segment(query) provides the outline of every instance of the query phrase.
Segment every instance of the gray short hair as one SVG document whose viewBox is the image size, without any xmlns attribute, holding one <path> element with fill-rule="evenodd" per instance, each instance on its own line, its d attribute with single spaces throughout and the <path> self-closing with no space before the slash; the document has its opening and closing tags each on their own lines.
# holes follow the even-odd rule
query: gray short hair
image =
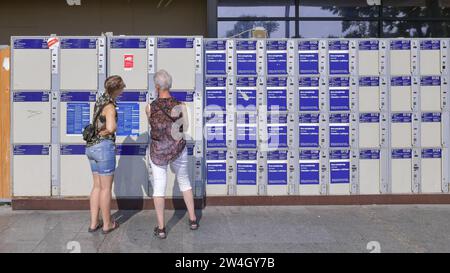
<svg viewBox="0 0 450 273">
<path fill-rule="evenodd" d="M 170 74 L 165 70 L 161 69 L 162 70 L 157 71 L 153 77 L 155 86 L 158 85 L 159 85 L 161 89 L 170 89 L 172 86 L 172 78 Z"/>
</svg>

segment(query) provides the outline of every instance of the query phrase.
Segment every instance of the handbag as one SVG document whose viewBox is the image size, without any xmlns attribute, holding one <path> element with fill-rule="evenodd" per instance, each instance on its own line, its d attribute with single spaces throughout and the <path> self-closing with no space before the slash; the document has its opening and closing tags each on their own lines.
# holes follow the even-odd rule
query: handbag
<svg viewBox="0 0 450 273">
<path fill-rule="evenodd" d="M 107 104 L 104 104 L 99 110 L 96 115 L 95 115 L 92 123 L 88 125 L 84 128 L 82 133 L 83 137 L 83 140 L 87 142 L 91 142 L 96 135 L 97 133 L 96 127 L 95 125 L 97 121 L 99 116 L 103 109 Z"/>
</svg>

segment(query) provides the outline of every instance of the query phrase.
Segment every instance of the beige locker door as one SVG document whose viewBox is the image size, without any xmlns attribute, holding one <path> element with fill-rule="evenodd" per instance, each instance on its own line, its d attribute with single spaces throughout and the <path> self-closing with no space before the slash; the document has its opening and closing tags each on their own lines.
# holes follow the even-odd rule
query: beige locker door
<svg viewBox="0 0 450 273">
<path fill-rule="evenodd" d="M 412 124 L 409 122 L 393 122 L 395 123 L 391 123 L 392 132 L 391 133 L 391 146 L 394 147 L 398 148 L 407 147 L 411 147 L 412 145 Z"/>
<path fill-rule="evenodd" d="M 412 167 L 411 150 L 404 149 L 406 150 L 393 150 L 392 154 L 393 153 L 391 161 L 391 180 L 392 186 L 391 184 L 392 193 L 396 194 L 411 193 L 412 191 L 412 177 L 413 179 L 412 171 Z"/>
<path fill-rule="evenodd" d="M 89 161 L 85 153 L 85 145 L 81 145 L 61 145 L 60 162 L 60 179 L 61 183 L 60 192 L 61 196 L 89 196 L 93 186 L 93 178 Z"/>
<path fill-rule="evenodd" d="M 372 148 L 379 147 L 380 145 L 380 126 L 379 122 L 362 122 L 360 119 L 359 128 L 359 146 L 362 148 Z"/>
<path fill-rule="evenodd" d="M 390 61 L 390 69 L 391 75 L 411 75 L 411 45 L 409 40 L 391 40 Z"/>
<path fill-rule="evenodd" d="M 124 48 L 111 48 L 109 54 L 109 75 L 117 75 L 121 76 L 124 81 L 126 85 L 127 90 L 148 90 L 148 50 L 145 48 L 132 49 Z"/>
<path fill-rule="evenodd" d="M 395 111 L 402 112 L 402 111 L 407 112 L 412 110 L 412 91 L 411 86 L 391 86 L 390 95 L 391 93 L 391 111 Z"/>
<path fill-rule="evenodd" d="M 358 94 L 359 110 L 361 112 L 375 112 L 380 111 L 380 90 L 378 86 L 370 86 L 372 87 L 365 86 L 361 86 L 360 85 Z"/>
<path fill-rule="evenodd" d="M 380 170 L 380 159 L 359 159 L 359 174 L 360 194 L 380 194 L 380 183 L 381 179 Z"/>
<path fill-rule="evenodd" d="M 13 49 L 12 64 L 12 80 L 13 90 L 22 91 L 20 90 L 47 91 L 51 90 L 51 51 L 48 49 Z M 45 40 L 39 39 L 41 42 L 46 44 Z"/>
<path fill-rule="evenodd" d="M 97 48 L 92 49 L 60 49 L 60 90 L 98 90 L 98 65 Z"/>
<path fill-rule="evenodd" d="M 440 40 L 422 40 L 420 44 L 420 49 L 421 47 L 420 54 L 420 75 L 441 75 L 441 63 Z"/>
<path fill-rule="evenodd" d="M 379 73 L 379 54 L 378 50 L 360 50 L 359 53 L 358 68 L 359 66 L 359 75 L 378 75 Z"/>
<path fill-rule="evenodd" d="M 423 149 L 421 153 L 422 154 L 421 163 L 421 193 L 442 193 L 442 158 L 441 149 Z"/>
<path fill-rule="evenodd" d="M 441 105 L 442 96 L 441 87 L 441 80 L 440 76 L 426 76 L 422 77 L 421 76 L 420 97 L 421 107 L 421 111 L 427 112 L 438 112 L 442 110 Z"/>
<path fill-rule="evenodd" d="M 441 122 L 422 122 L 421 125 L 421 146 L 424 147 L 440 147 L 442 144 L 442 139 Z"/>
</svg>

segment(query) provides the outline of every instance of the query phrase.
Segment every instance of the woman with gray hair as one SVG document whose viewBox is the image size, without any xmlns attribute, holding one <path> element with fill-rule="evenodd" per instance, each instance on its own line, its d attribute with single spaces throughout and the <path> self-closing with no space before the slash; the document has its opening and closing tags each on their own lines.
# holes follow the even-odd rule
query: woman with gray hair
<svg viewBox="0 0 450 273">
<path fill-rule="evenodd" d="M 189 225 L 191 230 L 196 230 L 199 226 L 195 215 L 193 194 L 188 172 L 188 158 L 186 144 L 184 137 L 184 133 L 187 129 L 188 123 L 187 113 L 185 104 L 180 102 L 171 96 L 170 91 L 172 84 L 172 78 L 166 70 L 159 70 L 154 76 L 154 83 L 158 96 L 152 103 L 147 105 L 146 112 L 151 129 L 150 134 L 151 138 L 150 143 L 150 153 L 149 162 L 151 166 L 153 174 L 153 195 L 158 225 L 154 229 L 154 235 L 161 239 L 165 239 L 167 235 L 164 222 L 164 211 L 167 170 L 169 164 L 175 173 L 189 214 Z"/>
</svg>

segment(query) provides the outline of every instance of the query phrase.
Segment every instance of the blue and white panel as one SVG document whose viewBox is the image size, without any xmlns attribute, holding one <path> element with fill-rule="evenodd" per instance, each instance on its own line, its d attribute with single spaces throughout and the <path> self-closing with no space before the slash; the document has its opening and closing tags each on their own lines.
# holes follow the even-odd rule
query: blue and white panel
<svg viewBox="0 0 450 273">
<path fill-rule="evenodd" d="M 345 75 L 350 73 L 349 41 L 347 40 L 328 40 L 328 75 Z"/>
<path fill-rule="evenodd" d="M 239 149 L 257 149 L 257 141 L 258 137 L 257 132 L 257 113 L 237 113 L 236 130 L 236 147 Z"/>
<path fill-rule="evenodd" d="M 299 77 L 299 111 L 320 111 L 320 99 L 319 80 L 319 76 L 314 76 L 310 77 Z"/>
<path fill-rule="evenodd" d="M 319 40 L 299 40 L 298 43 L 299 75 L 316 75 L 320 73 L 319 68 Z"/>
<path fill-rule="evenodd" d="M 299 148 L 319 148 L 321 143 L 320 138 L 320 115 L 317 113 L 301 113 L 299 116 Z"/>
<path fill-rule="evenodd" d="M 288 73 L 287 58 L 288 60 L 287 47 L 287 40 L 266 40 L 266 75 L 287 75 Z"/>
<path fill-rule="evenodd" d="M 226 111 L 227 100 L 226 91 L 226 77 L 207 77 L 205 80 L 205 111 Z"/>
<path fill-rule="evenodd" d="M 287 77 L 268 77 L 266 85 L 266 95 L 267 111 L 273 111 L 277 112 L 282 111 L 287 111 Z"/>
<path fill-rule="evenodd" d="M 236 75 L 257 75 L 257 40 L 236 40 Z"/>
<path fill-rule="evenodd" d="M 61 196 L 89 196 L 92 189 L 91 183 L 80 183 L 80 181 L 92 181 L 92 175 L 89 161 L 86 156 L 86 148 L 85 144 L 62 144 L 60 147 L 60 192 Z"/>
<path fill-rule="evenodd" d="M 206 117 L 205 125 L 206 129 L 206 149 L 214 149 L 227 148 L 226 129 L 226 113 L 215 112 L 213 113 L 208 113 Z"/>
<path fill-rule="evenodd" d="M 287 114 L 268 114 L 267 127 L 268 139 L 267 143 L 269 149 L 283 149 L 288 148 L 288 144 L 287 137 L 288 133 L 287 118 Z"/>
<path fill-rule="evenodd" d="M 329 157 L 329 195 L 345 195 L 350 194 L 350 150 L 330 150 Z"/>
<path fill-rule="evenodd" d="M 206 153 L 206 195 L 227 195 L 227 150 L 207 150 Z"/>
<path fill-rule="evenodd" d="M 204 55 L 205 63 L 205 76 L 226 75 L 227 73 L 227 40 L 205 40 L 204 43 L 205 57 Z"/>
<path fill-rule="evenodd" d="M 350 86 L 349 77 L 330 77 L 328 86 L 329 90 L 329 97 L 328 101 L 329 105 L 329 111 L 333 112 L 338 111 L 350 111 Z"/>
<path fill-rule="evenodd" d="M 141 91 L 128 91 L 122 93 L 117 99 L 117 113 L 118 117 L 116 134 L 118 143 L 148 143 L 148 123 L 145 111 L 145 108 L 147 104 L 147 92 Z"/>
<path fill-rule="evenodd" d="M 288 195 L 288 159 L 287 161 L 288 152 L 285 150 L 278 151 L 271 151 L 267 152 L 267 195 Z"/>
<path fill-rule="evenodd" d="M 421 75 L 440 75 L 442 70 L 441 40 L 435 39 L 431 40 L 420 40 L 420 51 L 419 66 Z M 444 58 L 446 57 L 444 52 Z"/>
<path fill-rule="evenodd" d="M 257 151 L 249 150 L 241 150 L 237 152 L 236 169 L 236 191 L 237 195 L 257 195 L 258 191 L 257 182 Z"/>
<path fill-rule="evenodd" d="M 320 150 L 300 150 L 299 155 L 299 195 L 320 195 L 320 181 L 321 177 L 320 170 Z"/>
<path fill-rule="evenodd" d="M 257 77 L 238 77 L 236 85 L 236 111 L 256 111 L 257 107 L 256 108 L 257 102 Z"/>
<path fill-rule="evenodd" d="M 350 146 L 350 125 L 349 114 L 343 113 L 336 113 L 334 114 L 330 114 L 329 119 L 329 148 L 342 148 Z"/>
</svg>

